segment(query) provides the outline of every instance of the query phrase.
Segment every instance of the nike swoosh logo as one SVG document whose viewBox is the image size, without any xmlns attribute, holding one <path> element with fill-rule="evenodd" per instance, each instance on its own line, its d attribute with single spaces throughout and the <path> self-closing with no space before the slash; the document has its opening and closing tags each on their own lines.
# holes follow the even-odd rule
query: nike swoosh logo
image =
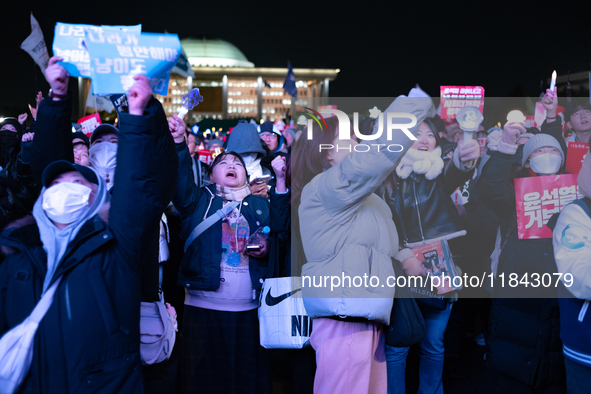
<svg viewBox="0 0 591 394">
<path fill-rule="evenodd" d="M 274 306 L 293 295 L 300 291 L 302 289 L 297 289 L 292 292 L 289 292 L 281 295 L 277 297 L 273 297 L 271 294 L 271 288 L 269 288 L 269 291 L 266 296 L 265 301 L 268 306 Z"/>
</svg>

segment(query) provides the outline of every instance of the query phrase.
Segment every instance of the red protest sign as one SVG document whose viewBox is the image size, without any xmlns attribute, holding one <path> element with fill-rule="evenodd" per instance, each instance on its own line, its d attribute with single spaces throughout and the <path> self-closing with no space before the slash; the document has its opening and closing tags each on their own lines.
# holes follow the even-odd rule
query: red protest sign
<svg viewBox="0 0 591 394">
<path fill-rule="evenodd" d="M 546 110 L 541 102 L 537 102 L 535 106 L 534 122 L 534 126 L 540 129 L 543 123 L 546 119 Z M 564 119 L 564 113 L 565 109 L 563 106 L 557 105 L 557 114 L 560 118 L 562 125 L 562 131 L 564 132 L 566 129 L 566 123 Z"/>
<path fill-rule="evenodd" d="M 100 117 L 96 112 L 95 114 L 89 115 L 79 119 L 77 123 L 81 124 L 82 130 L 82 132 L 88 136 L 100 125 L 102 124 Z"/>
<path fill-rule="evenodd" d="M 568 147 L 565 171 L 571 174 L 578 174 L 581 169 L 583 161 L 589 151 L 589 143 L 575 142 L 568 142 Z"/>
<path fill-rule="evenodd" d="M 440 117 L 444 119 L 446 118 L 450 119 L 455 118 L 457 113 L 463 108 L 467 106 L 472 106 L 477 107 L 483 114 L 484 102 L 484 88 L 479 86 L 440 86 L 441 108 L 441 113 Z"/>
<path fill-rule="evenodd" d="M 515 190 L 518 232 L 519 239 L 552 238 L 552 232 L 546 225 L 552 215 L 561 211 L 566 205 L 575 200 L 583 197 L 578 191 L 577 174 L 565 174 L 563 175 L 544 176 L 521 178 L 515 179 Z"/>
<path fill-rule="evenodd" d="M 196 153 L 198 155 L 198 159 L 204 163 L 208 165 L 210 165 L 213 161 L 211 153 L 209 150 L 197 150 Z"/>
</svg>

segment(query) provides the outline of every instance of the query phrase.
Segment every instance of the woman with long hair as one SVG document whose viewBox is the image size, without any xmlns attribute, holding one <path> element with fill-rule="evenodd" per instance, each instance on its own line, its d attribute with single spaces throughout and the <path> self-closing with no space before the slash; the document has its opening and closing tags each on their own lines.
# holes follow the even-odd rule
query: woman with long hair
<svg viewBox="0 0 591 394">
<path fill-rule="evenodd" d="M 298 213 L 298 230 L 294 235 L 301 247 L 302 253 L 297 253 L 298 259 L 304 261 L 302 272 L 302 292 L 307 313 L 315 320 L 310 342 L 316 353 L 317 367 L 314 385 L 315 393 L 383 393 L 386 388 L 386 369 L 384 347 L 383 325 L 388 324 L 393 303 L 394 289 L 386 284 L 388 277 L 394 277 L 392 258 L 404 259 L 414 257 L 408 249 L 399 252 L 397 232 L 388 207 L 374 192 L 394 169 L 413 141 L 399 129 L 389 133 L 375 125 L 374 132 L 381 133 L 380 137 L 360 149 L 355 138 L 339 140 L 339 121 L 334 117 L 326 119 L 326 126 L 321 128 L 314 125 L 310 139 L 306 130 L 292 149 L 292 204 Z M 399 97 L 387 110 L 383 117 L 386 121 L 388 113 L 397 113 L 398 124 L 407 123 L 410 133 L 416 133 L 431 105 L 431 99 Z M 358 286 L 365 276 L 367 282 Z M 343 280 L 338 286 L 335 279 Z M 414 117 L 415 123 L 408 123 Z"/>
<path fill-rule="evenodd" d="M 453 191 L 471 178 L 480 150 L 478 142 L 474 140 L 464 146 L 464 140 L 460 141 L 451 159 L 445 164 L 442 158 L 441 143 L 437 129 L 431 119 L 426 119 L 419 127 L 417 138 L 395 171 L 386 181 L 381 189 L 380 193 L 389 206 L 398 229 L 401 244 L 412 248 L 439 240 L 450 240 L 467 234 L 461 225 L 459 216 L 451 198 Z M 451 311 L 451 304 L 446 302 L 432 303 L 417 297 L 417 302 L 425 321 L 426 334 L 419 344 L 420 363 L 419 376 L 419 393 L 443 393 L 442 378 L 444 355 L 443 339 Z M 405 393 L 405 377 L 406 363 L 409 347 L 386 346 L 386 354 L 388 369 L 388 393 Z M 408 276 L 420 275 L 427 276 L 427 267 L 436 270 L 436 266 L 426 267 L 417 259 L 407 259 L 401 267 Z"/>
</svg>

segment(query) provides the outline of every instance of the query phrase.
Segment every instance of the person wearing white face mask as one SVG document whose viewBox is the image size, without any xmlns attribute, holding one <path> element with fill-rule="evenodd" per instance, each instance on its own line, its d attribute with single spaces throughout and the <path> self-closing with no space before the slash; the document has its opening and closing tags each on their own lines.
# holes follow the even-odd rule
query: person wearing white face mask
<svg viewBox="0 0 591 394">
<path fill-rule="evenodd" d="M 178 161 L 161 104 L 153 97 L 148 78 L 138 74 L 128 93 L 129 113 L 121 113 L 118 151 L 120 159 L 116 176 L 121 181 L 111 198 L 106 183 L 93 168 L 73 164 L 73 155 L 70 123 L 72 99 L 67 93 L 68 73 L 58 62 L 64 60 L 53 56 L 45 73 L 53 91 L 39 106 L 37 118 L 40 128 L 32 147 L 36 161 L 30 165 L 44 187 L 34 207 L 35 223 L 4 231 L 0 237 L 0 245 L 12 247 L 16 251 L 8 255 L 0 267 L 0 335 L 2 339 L 14 337 L 17 326 L 34 339 L 34 346 L 30 347 L 30 364 L 23 367 L 22 380 L 7 370 L 15 366 L 0 352 L 0 392 L 4 392 L 5 382 L 11 382 L 15 392 L 48 392 L 143 393 L 140 352 L 140 307 L 142 299 L 141 274 L 151 262 L 147 252 L 158 251 L 158 222 L 174 190 Z M 50 301 L 38 326 L 21 325 L 30 315 L 41 299 Z M 155 160 L 159 166 L 142 165 L 149 160 Z M 69 160 L 55 160 L 60 156 Z"/>
<path fill-rule="evenodd" d="M 558 141 L 553 137 L 547 134 L 537 134 L 529 139 L 524 145 L 523 160 L 523 167 L 530 169 L 530 175 L 556 175 L 565 162 L 564 154 Z"/>
<path fill-rule="evenodd" d="M 491 304 L 489 335 L 486 341 L 487 347 L 486 359 L 496 379 L 496 392 L 566 392 L 566 378 L 562 345 L 559 335 L 560 322 L 556 287 L 534 286 L 535 282 L 528 286 L 522 281 L 515 286 L 502 286 L 500 282 L 494 284 L 494 297 Z M 542 277 L 548 273 L 551 277 L 557 270 L 551 238 L 523 239 L 518 238 L 515 194 L 511 169 L 519 137 L 527 131 L 522 123 L 510 123 L 505 126 L 497 151 L 490 151 L 490 158 L 483 167 L 478 183 L 478 198 L 499 216 L 501 222 L 497 237 L 495 252 L 491 256 L 491 271 L 495 272 L 497 280 L 502 273 L 506 279 L 514 273 L 521 279 L 526 272 L 529 278 Z M 537 134 L 528 139 L 523 148 L 522 169 L 517 173 L 517 177 L 557 175 L 564 163 L 564 154 L 558 141 L 548 134 Z"/>
<path fill-rule="evenodd" d="M 106 182 L 109 190 L 114 186 L 114 175 L 117 162 L 117 156 L 118 131 L 115 127 L 108 124 L 104 124 L 97 127 L 93 132 L 91 136 L 91 146 L 89 150 L 89 164 L 96 169 L 99 174 Z"/>
</svg>

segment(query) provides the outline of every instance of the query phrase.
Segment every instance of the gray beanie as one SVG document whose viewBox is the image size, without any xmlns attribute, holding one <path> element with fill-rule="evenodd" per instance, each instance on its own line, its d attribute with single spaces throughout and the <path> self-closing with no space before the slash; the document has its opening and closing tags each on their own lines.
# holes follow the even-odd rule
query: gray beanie
<svg viewBox="0 0 591 394">
<path fill-rule="evenodd" d="M 529 139 L 533 137 L 535 135 L 531 133 L 524 133 L 519 136 L 518 140 L 522 138 L 527 138 Z"/>
<path fill-rule="evenodd" d="M 539 148 L 546 147 L 554 147 L 558 149 L 560 153 L 562 159 L 562 163 L 561 167 L 565 164 L 565 160 L 564 153 L 559 143 L 555 138 L 548 134 L 541 133 L 533 136 L 524 144 L 522 162 L 522 166 L 524 166 L 532 153 Z"/>
</svg>

